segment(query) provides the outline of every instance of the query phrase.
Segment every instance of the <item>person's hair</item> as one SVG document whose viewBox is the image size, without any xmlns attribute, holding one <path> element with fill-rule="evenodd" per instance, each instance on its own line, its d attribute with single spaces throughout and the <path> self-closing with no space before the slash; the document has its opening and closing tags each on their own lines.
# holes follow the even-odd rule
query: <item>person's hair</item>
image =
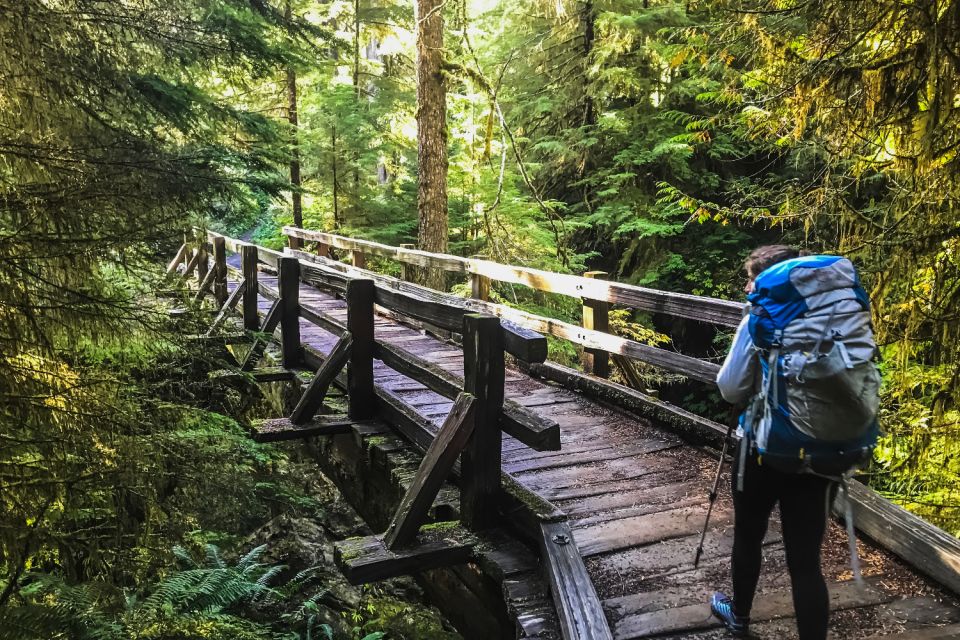
<svg viewBox="0 0 960 640">
<path fill-rule="evenodd" d="M 754 249 L 745 260 L 744 267 L 749 278 L 754 278 L 768 268 L 780 262 L 798 257 L 802 254 L 797 248 L 786 245 L 766 245 Z"/>
</svg>

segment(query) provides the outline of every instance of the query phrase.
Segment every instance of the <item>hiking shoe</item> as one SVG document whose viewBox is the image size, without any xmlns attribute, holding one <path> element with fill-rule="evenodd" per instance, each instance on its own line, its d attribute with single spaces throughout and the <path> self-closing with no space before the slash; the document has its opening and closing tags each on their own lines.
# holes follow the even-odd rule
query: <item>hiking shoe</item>
<svg viewBox="0 0 960 640">
<path fill-rule="evenodd" d="M 733 601 L 722 593 L 718 592 L 713 594 L 710 603 L 710 608 L 713 615 L 720 620 L 729 631 L 736 637 L 744 637 L 748 636 L 749 618 L 736 615 L 733 610 Z"/>
</svg>

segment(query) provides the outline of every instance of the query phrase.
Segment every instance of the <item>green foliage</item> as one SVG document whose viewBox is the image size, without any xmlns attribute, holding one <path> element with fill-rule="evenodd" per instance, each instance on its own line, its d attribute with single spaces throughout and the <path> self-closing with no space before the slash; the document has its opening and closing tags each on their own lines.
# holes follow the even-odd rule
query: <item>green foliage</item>
<svg viewBox="0 0 960 640">
<path fill-rule="evenodd" d="M 80 640 L 124 640 L 128 638 L 171 640 L 182 638 L 294 640 L 313 637 L 334 638 L 329 625 L 319 624 L 307 613 L 317 596 L 302 597 L 311 571 L 301 572 L 284 585 L 275 584 L 282 567 L 264 565 L 258 561 L 265 550 L 264 546 L 253 548 L 232 565 L 226 564 L 217 547 L 207 544 L 205 562 L 199 563 L 183 548 L 175 547 L 172 552 L 185 566 L 139 592 L 130 592 L 103 582 L 89 582 L 73 586 L 55 575 L 29 574 L 19 594 L 24 602 L 14 607 L 0 608 L 0 638 L 14 640 L 65 638 Z M 293 613 L 271 623 L 258 621 L 262 614 L 283 602 L 296 599 L 303 601 L 292 606 Z M 297 631 L 289 630 L 291 623 L 298 627 Z"/>
</svg>

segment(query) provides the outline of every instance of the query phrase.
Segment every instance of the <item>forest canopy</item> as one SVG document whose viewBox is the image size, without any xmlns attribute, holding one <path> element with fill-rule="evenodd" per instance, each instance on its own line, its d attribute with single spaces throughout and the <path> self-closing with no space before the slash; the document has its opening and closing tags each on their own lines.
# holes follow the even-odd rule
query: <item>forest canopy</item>
<svg viewBox="0 0 960 640">
<path fill-rule="evenodd" d="M 883 438 L 865 478 L 872 487 L 956 535 L 960 528 L 960 0 L 0 0 L 0 607 L 32 601 L 21 589 L 35 573 L 125 586 L 164 575 L 176 544 L 235 543 L 243 527 L 232 519 L 241 505 L 285 492 L 257 475 L 285 462 L 276 451 L 244 444 L 236 417 L 211 398 L 190 347 L 179 343 L 163 309 L 140 300 L 161 285 L 163 263 L 196 224 L 279 249 L 285 224 L 564 272 L 605 271 L 611 279 L 674 291 L 742 300 L 742 258 L 759 243 L 787 242 L 813 252 L 843 253 L 855 260 L 870 294 L 883 363 Z M 647 341 L 671 341 L 718 359 L 727 339 L 621 312 L 615 328 Z M 579 308 L 570 301 L 501 287 L 492 293 L 498 300 L 576 323 Z M 698 405 L 716 407 L 716 397 L 699 387 L 652 375 L 645 381 Z M 229 470 L 201 496 L 184 486 L 219 465 Z M 575 362 L 571 347 L 551 344 L 551 357 Z"/>
</svg>

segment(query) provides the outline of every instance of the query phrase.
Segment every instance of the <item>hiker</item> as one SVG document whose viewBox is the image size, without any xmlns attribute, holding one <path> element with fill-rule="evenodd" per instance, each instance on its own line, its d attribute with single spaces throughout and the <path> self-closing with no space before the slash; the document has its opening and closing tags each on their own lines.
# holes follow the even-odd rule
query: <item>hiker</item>
<svg viewBox="0 0 960 640">
<path fill-rule="evenodd" d="M 772 509 L 779 502 L 782 533 L 800 640 L 825 640 L 829 614 L 828 592 L 821 568 L 821 548 L 838 482 L 867 460 L 877 437 L 876 415 L 878 406 L 879 374 L 873 361 L 876 352 L 867 297 L 850 260 L 834 256 L 803 256 L 790 246 L 772 245 L 756 248 L 745 261 L 749 306 L 716 381 L 723 397 L 733 404 L 746 406 L 739 423 L 740 442 L 735 453 L 732 477 L 735 528 L 732 556 L 732 598 L 718 592 L 711 598 L 711 611 L 736 636 L 747 636 L 751 609 L 761 569 L 762 547 Z"/>
</svg>

